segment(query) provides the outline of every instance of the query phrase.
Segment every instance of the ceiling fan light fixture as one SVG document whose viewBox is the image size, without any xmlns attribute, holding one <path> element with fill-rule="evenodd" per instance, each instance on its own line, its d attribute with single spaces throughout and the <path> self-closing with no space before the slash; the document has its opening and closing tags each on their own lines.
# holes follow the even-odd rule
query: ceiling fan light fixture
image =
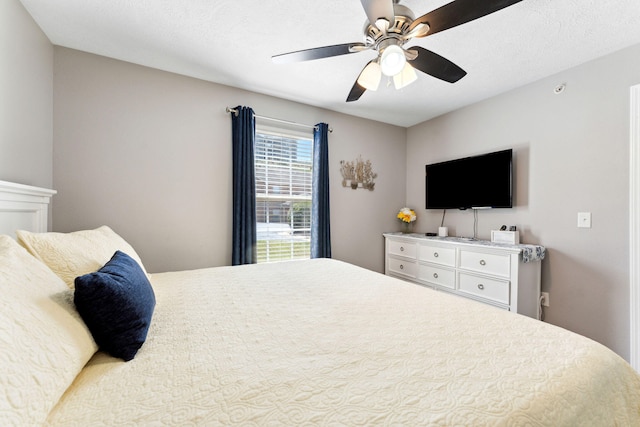
<svg viewBox="0 0 640 427">
<path fill-rule="evenodd" d="M 393 75 L 394 87 L 398 90 L 407 86 L 417 80 L 417 76 L 413 67 L 409 63 L 405 63 L 405 65 L 402 71 L 394 76 Z"/>
<path fill-rule="evenodd" d="M 408 85 L 416 80 L 415 69 L 447 83 L 455 83 L 465 76 L 467 72 L 446 58 L 419 46 L 413 46 L 404 51 L 403 47 L 412 39 L 429 36 L 465 24 L 521 2 L 523 0 L 469 0 L 451 1 L 416 18 L 408 7 L 398 4 L 402 0 L 360 0 L 367 18 L 363 28 L 364 42 L 346 43 L 301 50 L 272 56 L 273 63 L 284 63 L 314 60 L 372 50 L 377 53 L 377 57 L 368 63 L 358 77 L 347 97 L 346 102 L 357 101 L 367 90 L 376 90 L 383 74 L 394 79 L 394 85 L 399 89 Z"/>
<path fill-rule="evenodd" d="M 402 72 L 405 66 L 406 62 L 406 58 L 403 50 L 400 46 L 396 45 L 390 45 L 384 49 L 381 55 L 380 64 L 381 72 L 387 76 L 394 76 L 397 74 Z"/>
<path fill-rule="evenodd" d="M 364 68 L 357 80 L 357 83 L 364 88 L 371 91 L 376 91 L 379 85 L 381 78 L 381 73 L 380 66 L 377 61 L 372 61 Z"/>
</svg>

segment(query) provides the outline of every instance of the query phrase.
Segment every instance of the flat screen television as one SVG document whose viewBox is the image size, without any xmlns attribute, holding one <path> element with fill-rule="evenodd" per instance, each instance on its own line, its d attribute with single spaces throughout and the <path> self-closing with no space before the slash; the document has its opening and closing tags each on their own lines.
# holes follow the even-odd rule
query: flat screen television
<svg viewBox="0 0 640 427">
<path fill-rule="evenodd" d="M 512 149 L 500 151 L 426 165 L 426 209 L 463 209 L 512 208 L 513 195 L 513 159 Z"/>
</svg>

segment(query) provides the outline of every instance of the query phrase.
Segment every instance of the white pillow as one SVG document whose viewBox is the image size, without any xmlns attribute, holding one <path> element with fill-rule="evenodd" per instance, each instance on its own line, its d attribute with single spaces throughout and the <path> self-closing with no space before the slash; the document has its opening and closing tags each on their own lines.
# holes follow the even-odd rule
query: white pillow
<svg viewBox="0 0 640 427">
<path fill-rule="evenodd" d="M 126 241 L 106 225 L 93 230 L 85 230 L 68 233 L 49 232 L 45 233 L 37 233 L 21 230 L 16 231 L 18 242 L 23 246 L 33 255 L 44 263 L 62 279 L 70 289 L 74 289 L 74 281 L 76 277 L 96 271 L 109 261 L 116 251 L 119 250 L 131 256 L 141 267 L 146 275 L 146 270 L 136 252 Z"/>
<path fill-rule="evenodd" d="M 97 349 L 91 334 L 75 309 L 73 302 L 73 292 L 47 267 L 28 253 L 9 236 L 0 235 L 0 355 L 0 417 L 3 425 L 42 425 L 49 413 Z"/>
</svg>

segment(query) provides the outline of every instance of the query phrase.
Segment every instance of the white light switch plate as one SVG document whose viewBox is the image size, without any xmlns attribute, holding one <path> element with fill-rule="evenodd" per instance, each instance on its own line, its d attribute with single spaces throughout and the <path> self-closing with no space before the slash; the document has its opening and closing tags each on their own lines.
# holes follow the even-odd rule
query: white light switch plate
<svg viewBox="0 0 640 427">
<path fill-rule="evenodd" d="M 589 212 L 580 212 L 578 213 L 577 226 L 579 228 L 591 228 L 591 213 Z"/>
</svg>

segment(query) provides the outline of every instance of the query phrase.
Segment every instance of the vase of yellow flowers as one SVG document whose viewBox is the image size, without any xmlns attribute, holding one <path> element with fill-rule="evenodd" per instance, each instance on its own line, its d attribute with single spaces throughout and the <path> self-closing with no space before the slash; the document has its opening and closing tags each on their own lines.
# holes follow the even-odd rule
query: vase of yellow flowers
<svg viewBox="0 0 640 427">
<path fill-rule="evenodd" d="M 407 207 L 403 207 L 399 212 L 396 217 L 401 221 L 402 227 L 402 233 L 410 233 L 412 230 L 413 222 L 415 222 L 417 218 L 415 211 Z"/>
</svg>

